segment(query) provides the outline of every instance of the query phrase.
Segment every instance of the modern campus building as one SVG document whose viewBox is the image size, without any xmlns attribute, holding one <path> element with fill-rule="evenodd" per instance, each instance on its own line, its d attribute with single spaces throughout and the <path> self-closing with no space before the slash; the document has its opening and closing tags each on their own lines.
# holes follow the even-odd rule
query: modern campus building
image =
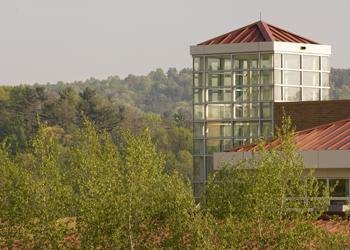
<svg viewBox="0 0 350 250">
<path fill-rule="evenodd" d="M 343 205 L 348 205 L 350 200 L 350 118 L 338 121 L 295 132 L 293 139 L 296 147 L 300 152 L 304 159 L 305 171 L 311 169 L 315 171 L 315 177 L 327 187 L 335 187 L 331 194 L 330 209 L 333 210 L 343 211 Z M 250 144 L 250 145 L 234 148 L 230 152 L 218 153 L 214 153 L 214 169 L 218 169 L 224 164 L 234 164 L 245 158 L 255 157 L 254 150 L 258 144 Z M 266 143 L 266 147 L 279 146 L 279 141 L 275 139 Z M 339 103 L 350 107 L 350 99 Z M 347 111 L 348 117 L 350 116 L 350 111 Z"/>
<path fill-rule="evenodd" d="M 193 58 L 193 148 L 194 175 L 193 184 L 195 196 L 202 192 L 209 174 L 213 169 L 213 153 L 227 151 L 233 148 L 252 143 L 259 138 L 268 138 L 274 135 L 274 126 L 279 122 L 281 111 L 281 104 L 290 102 L 297 103 L 301 102 L 310 103 L 329 99 L 330 93 L 329 81 L 331 46 L 321 44 L 264 22 L 260 21 L 190 47 L 190 51 Z M 293 110 L 294 105 L 289 109 Z"/>
</svg>

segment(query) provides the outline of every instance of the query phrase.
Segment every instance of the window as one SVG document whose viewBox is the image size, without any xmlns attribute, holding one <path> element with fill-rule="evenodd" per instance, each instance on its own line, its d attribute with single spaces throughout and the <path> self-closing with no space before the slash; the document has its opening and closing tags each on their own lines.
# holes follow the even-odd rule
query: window
<svg viewBox="0 0 350 250">
<path fill-rule="evenodd" d="M 254 85 L 259 84 L 259 71 L 244 71 L 242 72 L 236 72 L 235 75 L 235 84 L 236 86 L 249 85 Z"/>
<path fill-rule="evenodd" d="M 281 70 L 275 70 L 274 73 L 274 84 L 280 85 L 281 83 L 282 85 L 282 74 Z"/>
<path fill-rule="evenodd" d="M 261 103 L 261 117 L 265 119 L 267 118 L 271 118 L 272 116 L 272 104 L 270 103 Z"/>
<path fill-rule="evenodd" d="M 231 88 L 229 89 L 208 89 L 208 101 L 211 102 L 230 102 L 232 101 L 231 96 Z"/>
<path fill-rule="evenodd" d="M 227 118 L 231 118 L 231 104 L 208 104 L 207 107 L 207 118 L 210 119 L 218 119 Z"/>
<path fill-rule="evenodd" d="M 199 71 L 203 70 L 203 57 L 194 57 L 193 61 L 193 65 L 194 71 Z"/>
<path fill-rule="evenodd" d="M 273 67 L 272 62 L 273 64 L 272 55 L 273 54 L 261 54 L 261 68 L 271 68 Z"/>
<path fill-rule="evenodd" d="M 194 105 L 194 118 L 195 120 L 199 120 L 204 118 L 204 106 L 202 105 Z"/>
<path fill-rule="evenodd" d="M 212 154 L 215 152 L 224 152 L 224 151 L 232 149 L 232 140 L 230 139 L 218 140 L 220 139 L 208 139 L 207 142 L 207 154 Z"/>
<path fill-rule="evenodd" d="M 204 157 L 196 156 L 194 156 L 193 159 L 193 169 L 194 167 L 193 175 L 194 173 L 193 177 L 195 181 L 204 181 L 206 176 L 205 171 L 204 161 Z"/>
<path fill-rule="evenodd" d="M 295 69 L 300 69 L 300 55 L 288 54 L 284 54 L 284 68 Z"/>
<path fill-rule="evenodd" d="M 284 81 L 285 85 L 300 85 L 301 83 L 301 75 L 299 71 L 284 71 Z"/>
<path fill-rule="evenodd" d="M 256 54 L 252 54 L 254 55 L 238 55 L 234 57 L 234 69 L 256 69 L 258 68 L 259 56 Z"/>
<path fill-rule="evenodd" d="M 269 85 L 273 84 L 273 71 L 271 70 L 264 70 L 260 72 L 261 76 L 261 84 L 271 84 Z"/>
<path fill-rule="evenodd" d="M 252 142 L 253 141 L 249 138 L 242 138 L 238 139 L 235 139 L 234 142 L 234 147 L 240 147 L 244 145 L 246 145 Z"/>
<path fill-rule="evenodd" d="M 277 85 L 274 89 L 274 92 L 275 100 L 279 101 L 277 100 L 282 100 L 282 87 L 277 87 Z"/>
<path fill-rule="evenodd" d="M 198 74 L 194 74 L 194 79 L 193 77 L 194 81 L 193 79 L 194 83 L 194 87 L 203 87 L 203 83 L 202 76 L 201 72 L 200 74 L 196 73 Z"/>
<path fill-rule="evenodd" d="M 261 100 L 264 101 L 269 101 L 273 100 L 273 87 L 261 87 Z"/>
<path fill-rule="evenodd" d="M 301 97 L 301 88 L 295 87 L 285 87 L 284 90 L 285 96 L 285 100 L 292 101 L 300 101 Z"/>
<path fill-rule="evenodd" d="M 330 89 L 323 88 L 322 91 L 322 100 L 330 100 L 331 98 L 330 93 Z"/>
<path fill-rule="evenodd" d="M 194 89 L 194 103 L 200 103 L 204 102 L 203 93 L 203 89 Z"/>
<path fill-rule="evenodd" d="M 259 118 L 259 104 L 254 103 L 251 103 L 247 104 L 235 104 L 235 118 L 239 119 L 246 118 Z"/>
<path fill-rule="evenodd" d="M 206 156 L 206 165 L 207 173 L 210 174 L 212 172 L 213 168 L 213 157 L 211 156 Z"/>
<path fill-rule="evenodd" d="M 214 87 L 231 87 L 231 74 L 207 74 L 207 85 L 209 88 Z"/>
<path fill-rule="evenodd" d="M 303 85 L 308 86 L 319 86 L 319 80 L 320 76 L 318 72 L 304 72 L 303 75 Z"/>
<path fill-rule="evenodd" d="M 248 123 L 249 122 L 244 123 L 240 122 L 236 122 L 234 125 L 234 136 L 237 137 L 243 137 L 248 138 L 246 137 L 258 138 L 259 134 L 259 126 L 258 122 L 254 122 Z"/>
<path fill-rule="evenodd" d="M 263 137 L 268 138 L 272 136 L 272 122 L 270 121 L 262 121 L 261 124 L 261 133 Z"/>
<path fill-rule="evenodd" d="M 322 57 L 322 70 L 325 71 L 330 71 L 330 61 L 329 57 Z"/>
<path fill-rule="evenodd" d="M 322 86 L 329 87 L 330 85 L 330 78 L 329 73 L 322 73 Z"/>
<path fill-rule="evenodd" d="M 207 136 L 208 138 L 219 137 L 231 137 L 232 135 L 232 127 L 231 123 L 224 123 L 208 122 L 207 125 Z"/>
<path fill-rule="evenodd" d="M 225 71 L 231 70 L 231 57 L 224 57 L 220 58 L 216 57 L 210 57 L 208 58 L 207 59 L 207 70 L 210 71 L 227 70 Z"/>
<path fill-rule="evenodd" d="M 317 88 L 303 88 L 303 100 L 306 101 L 315 101 L 320 99 L 320 90 Z"/>
<path fill-rule="evenodd" d="M 282 58 L 281 54 L 274 54 L 274 67 L 277 68 L 282 68 Z"/>
<path fill-rule="evenodd" d="M 320 61 L 319 56 L 316 56 L 307 55 L 303 56 L 303 69 L 310 70 L 318 70 L 320 69 L 319 62 Z"/>
<path fill-rule="evenodd" d="M 203 155 L 204 153 L 204 140 L 194 140 L 193 147 L 193 154 L 196 155 Z"/>
<path fill-rule="evenodd" d="M 349 195 L 349 180 L 347 179 L 330 179 L 329 181 L 329 185 L 333 190 L 330 194 L 331 197 L 348 197 Z"/>
<path fill-rule="evenodd" d="M 199 138 L 204 137 L 204 123 L 194 123 L 193 129 L 193 133 L 195 138 Z"/>
<path fill-rule="evenodd" d="M 235 100 L 236 102 L 249 101 L 258 101 L 259 97 L 259 89 L 258 87 L 254 87 L 248 88 L 250 87 L 246 87 L 242 88 L 235 88 Z"/>
</svg>

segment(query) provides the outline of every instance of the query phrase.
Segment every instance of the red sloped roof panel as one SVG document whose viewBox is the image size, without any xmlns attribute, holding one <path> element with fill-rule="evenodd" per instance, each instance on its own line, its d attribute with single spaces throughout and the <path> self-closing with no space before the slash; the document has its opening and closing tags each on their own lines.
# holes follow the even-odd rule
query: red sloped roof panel
<svg viewBox="0 0 350 250">
<path fill-rule="evenodd" d="M 257 42 L 274 41 L 287 42 L 298 43 L 315 44 L 319 44 L 316 42 L 311 40 L 269 24 L 265 22 L 259 21 L 254 23 L 238 29 L 220 36 L 210 39 L 197 45 L 212 45 L 225 44 L 246 43 Z"/>
<path fill-rule="evenodd" d="M 298 150 L 304 151 L 325 150 L 350 150 L 350 118 L 348 119 L 334 122 L 297 132 L 293 135 L 293 140 Z M 252 144 L 240 147 L 234 148 L 229 151 L 234 152 L 246 152 L 257 148 L 257 143 Z M 280 145 L 278 139 L 273 139 L 266 142 L 265 147 L 268 148 Z"/>
</svg>

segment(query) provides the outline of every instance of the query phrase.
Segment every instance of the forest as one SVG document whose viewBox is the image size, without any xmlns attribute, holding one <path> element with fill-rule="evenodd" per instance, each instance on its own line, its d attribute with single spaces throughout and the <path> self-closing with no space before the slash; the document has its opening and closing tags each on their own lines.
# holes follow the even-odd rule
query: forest
<svg viewBox="0 0 350 250">
<path fill-rule="evenodd" d="M 329 192 L 318 182 L 311 172 L 305 177 L 303 173 L 303 161 L 292 142 L 292 122 L 287 116 L 277 135 L 282 142 L 280 148 L 267 150 L 261 145 L 258 150 L 259 160 L 250 159 L 235 166 L 225 166 L 210 177 L 206 191 L 199 203 L 194 200 L 190 181 L 192 173 L 191 90 L 192 73 L 190 69 L 177 70 L 173 67 L 165 73 L 160 68 L 144 76 L 130 75 L 124 79 L 114 76 L 104 80 L 90 79 L 83 81 L 68 83 L 24 85 L 0 88 L 0 249 L 204 249 L 345 249 L 350 247 L 350 235 L 345 232 L 331 232 L 317 225 L 317 220 L 325 210 L 329 200 Z M 333 99 L 349 98 L 350 70 L 332 69 Z M 290 199 L 291 195 L 302 199 Z M 256 169 L 252 175 L 251 168 Z"/>
</svg>

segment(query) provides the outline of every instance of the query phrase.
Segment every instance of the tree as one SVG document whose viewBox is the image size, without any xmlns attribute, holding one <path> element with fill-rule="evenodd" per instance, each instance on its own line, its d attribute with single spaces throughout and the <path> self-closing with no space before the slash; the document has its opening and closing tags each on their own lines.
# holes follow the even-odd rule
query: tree
<svg viewBox="0 0 350 250">
<path fill-rule="evenodd" d="M 227 223 L 226 240 L 231 241 L 237 248 L 256 246 L 260 249 L 284 244 L 284 248 L 302 246 L 305 242 L 316 231 L 311 222 L 318 218 L 325 210 L 329 202 L 329 192 L 318 182 L 313 173 L 305 170 L 302 157 L 297 151 L 293 142 L 293 135 L 290 118 L 285 118 L 282 127 L 278 130 L 276 142 L 277 147 L 267 147 L 265 142 L 261 142 L 257 150 L 253 153 L 254 157 L 232 166 L 225 166 L 220 170 L 213 174 L 209 181 L 205 206 L 208 212 L 216 218 L 223 220 Z"/>
</svg>

